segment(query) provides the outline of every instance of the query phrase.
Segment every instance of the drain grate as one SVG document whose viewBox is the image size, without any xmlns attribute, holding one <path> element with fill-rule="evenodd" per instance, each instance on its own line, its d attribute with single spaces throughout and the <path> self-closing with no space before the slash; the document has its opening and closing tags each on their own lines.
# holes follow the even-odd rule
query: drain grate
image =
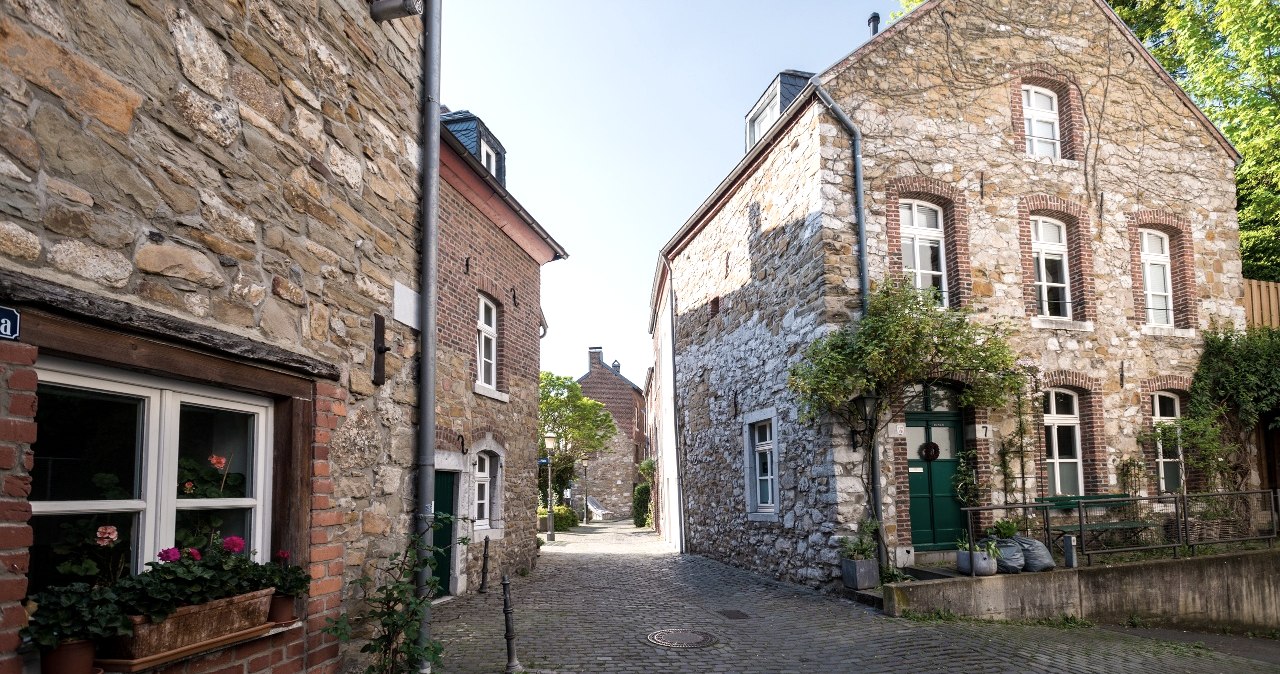
<svg viewBox="0 0 1280 674">
<path fill-rule="evenodd" d="M 739 610 L 731 609 L 727 609 L 725 610 L 717 610 L 718 613 L 729 619 L 740 620 L 749 619 L 749 615 Z"/>
<path fill-rule="evenodd" d="M 670 648 L 701 648 L 711 646 L 717 643 L 717 639 L 709 633 L 685 629 L 667 629 L 657 631 L 647 635 L 647 640 L 653 644 Z"/>
</svg>

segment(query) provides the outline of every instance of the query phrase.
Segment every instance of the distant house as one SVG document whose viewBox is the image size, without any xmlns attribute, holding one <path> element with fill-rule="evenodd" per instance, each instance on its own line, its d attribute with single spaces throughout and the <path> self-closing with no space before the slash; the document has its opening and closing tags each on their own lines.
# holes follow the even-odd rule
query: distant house
<svg viewBox="0 0 1280 674">
<path fill-rule="evenodd" d="M 1202 331 L 1211 325 L 1244 326 L 1233 170 L 1240 156 L 1101 0 L 1013 4 L 988 0 L 930 0 L 794 91 L 795 70 L 778 76 L 747 119 L 747 154 L 662 249 L 652 296 L 651 332 L 657 357 L 650 388 L 650 414 L 660 473 L 662 526 L 682 548 L 792 581 L 821 586 L 838 577 L 836 542 L 867 512 L 869 497 L 859 470 L 868 455 L 832 420 L 804 425 L 787 384 L 788 369 L 815 338 L 859 319 L 866 286 L 903 277 L 922 288 L 935 288 L 944 306 L 971 308 L 974 321 L 1006 325 L 1010 341 L 1038 378 L 1044 399 L 1027 412 L 1034 450 L 996 475 L 1001 446 L 1019 433 L 1013 409 L 963 409 L 953 399 L 962 382 L 936 382 L 907 410 L 897 401 L 887 433 L 878 439 L 882 504 L 892 561 L 904 567 L 920 552 L 951 549 L 963 522 L 951 478 L 962 447 L 974 451 L 976 471 L 992 485 L 983 502 L 1018 502 L 1042 496 L 1118 492 L 1117 464 L 1126 457 L 1142 461 L 1146 494 L 1178 490 L 1183 474 L 1178 448 L 1139 445 L 1139 433 L 1180 413 L 1200 353 Z M 857 159 L 863 167 L 862 205 L 853 179 Z M 931 462 L 918 450 L 933 441 L 941 455 Z M 854 157 L 852 125 L 861 132 L 861 157 Z M 865 235 L 859 231 L 859 206 L 865 205 Z"/>
<path fill-rule="evenodd" d="M 79 577 L 72 561 L 100 526 L 115 526 L 126 572 L 139 572 L 163 548 L 200 544 L 214 535 L 240 535 L 260 560 L 284 549 L 313 578 L 299 624 L 243 643 L 196 652 L 164 671 L 312 672 L 355 670 L 360 654 L 319 633 L 326 620 L 356 608 L 352 582 L 404 547 L 412 527 L 417 349 L 413 303 L 419 269 L 418 129 L 412 73 L 419 71 L 416 24 L 374 25 L 363 2 L 317 9 L 314 2 L 87 4 L 5 4 L 0 18 L 0 304 L 21 314 L 0 344 L 0 469 L 5 485 L 3 516 L 0 672 L 18 671 L 22 596 Z M 479 120 L 469 116 L 479 135 L 441 130 L 436 511 L 458 516 L 435 540 L 450 547 L 437 571 L 448 594 L 475 591 L 484 539 L 489 538 L 493 573 L 519 572 L 535 563 L 535 471 L 541 266 L 566 253 L 504 186 L 505 152 Z"/>
<path fill-rule="evenodd" d="M 621 374 L 618 360 L 606 366 L 601 346 L 588 349 L 589 370 L 577 380 L 585 396 L 603 403 L 614 421 L 617 431 L 607 448 L 589 458 L 589 463 L 579 475 L 577 492 L 584 492 L 617 518 L 631 517 L 633 491 L 639 479 L 636 466 L 647 457 L 648 444 L 646 433 L 644 394 L 641 389 Z M 581 497 L 581 493 L 575 493 L 575 498 Z"/>
</svg>

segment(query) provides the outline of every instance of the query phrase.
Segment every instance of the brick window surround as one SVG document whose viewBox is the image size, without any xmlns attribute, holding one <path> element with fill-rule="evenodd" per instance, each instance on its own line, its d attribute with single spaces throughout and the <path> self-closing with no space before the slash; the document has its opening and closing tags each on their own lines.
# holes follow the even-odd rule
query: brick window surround
<svg viewBox="0 0 1280 674">
<path fill-rule="evenodd" d="M 1011 117 L 1013 135 L 1017 152 L 1025 154 L 1026 140 L 1022 96 L 1022 86 L 1037 86 L 1051 91 L 1058 97 L 1058 114 L 1061 158 L 1078 161 L 1083 159 L 1083 117 L 1082 102 L 1078 86 L 1073 75 L 1047 64 L 1038 63 L 1019 66 L 1011 71 L 1010 87 Z"/>
<path fill-rule="evenodd" d="M 943 214 L 948 303 L 952 308 L 967 306 L 971 295 L 972 283 L 970 264 L 968 211 L 964 192 L 936 179 L 920 176 L 912 176 L 890 180 L 886 190 L 886 235 L 889 254 L 890 274 L 895 277 L 903 276 L 903 266 L 901 247 L 901 226 L 899 208 L 901 200 L 910 199 L 929 203 L 941 209 Z"/>
<path fill-rule="evenodd" d="M 1140 389 L 1140 402 L 1141 418 L 1139 428 L 1144 431 L 1150 429 L 1153 423 L 1152 410 L 1152 396 L 1156 393 L 1168 393 L 1178 396 L 1182 414 L 1185 414 L 1192 380 L 1191 377 L 1172 375 L 1166 375 L 1143 380 Z M 1159 484 L 1157 456 L 1155 442 L 1141 442 L 1140 447 L 1147 470 L 1146 474 L 1148 494 L 1156 494 Z M 1184 465 L 1184 480 L 1187 484 L 1188 491 L 1192 491 L 1191 483 L 1205 485 L 1203 477 L 1186 474 Z"/>
<path fill-rule="evenodd" d="M 1092 275 L 1092 226 L 1088 211 L 1083 206 L 1044 194 L 1036 194 L 1021 198 L 1018 208 L 1020 253 L 1022 261 L 1023 286 L 1025 310 L 1028 316 L 1038 316 L 1035 281 L 1035 264 L 1032 251 L 1031 216 L 1045 216 L 1066 224 L 1072 321 L 1089 321 L 1095 319 L 1094 285 Z"/>
<path fill-rule="evenodd" d="M 1196 299 L 1192 240 L 1189 221 L 1183 217 L 1169 212 L 1150 210 L 1142 210 L 1126 216 L 1130 253 L 1131 274 L 1133 282 L 1134 320 L 1140 324 L 1146 324 L 1147 315 L 1145 298 L 1140 232 L 1144 229 L 1156 231 L 1167 235 L 1169 240 L 1170 276 L 1173 299 L 1173 328 L 1195 328 L 1198 324 L 1198 309 Z"/>
<path fill-rule="evenodd" d="M 1054 370 L 1043 373 L 1042 390 L 1057 388 L 1071 391 L 1078 396 L 1078 408 L 1080 443 L 1083 479 L 1082 489 L 1084 494 L 1108 493 L 1108 476 L 1103 436 L 1102 383 L 1099 379 L 1086 376 L 1078 372 L 1063 370 Z M 1048 475 L 1045 461 L 1047 449 L 1044 442 L 1043 430 L 1036 433 L 1036 479 L 1038 496 L 1048 496 Z M 1038 404 L 1035 408 L 1035 427 L 1043 429 L 1043 407 Z"/>
<path fill-rule="evenodd" d="M 508 339 L 506 328 L 507 316 L 506 318 L 507 307 L 503 300 L 504 296 L 503 292 L 493 280 L 485 277 L 477 279 L 476 289 L 477 293 L 486 297 L 495 307 L 497 311 L 496 331 L 497 335 L 497 347 L 495 357 L 495 375 L 496 390 L 504 393 L 510 390 L 508 378 L 507 356 L 506 352 Z M 479 372 L 478 351 L 474 344 L 472 350 L 476 355 L 477 359 L 474 365 L 473 382 L 480 381 Z"/>
</svg>

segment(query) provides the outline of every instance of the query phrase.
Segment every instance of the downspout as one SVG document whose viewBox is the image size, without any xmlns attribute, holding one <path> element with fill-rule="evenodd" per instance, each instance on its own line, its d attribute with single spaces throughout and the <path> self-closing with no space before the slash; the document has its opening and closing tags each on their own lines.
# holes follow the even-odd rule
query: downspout
<svg viewBox="0 0 1280 674">
<path fill-rule="evenodd" d="M 862 135 L 860 130 L 825 89 L 816 75 L 810 80 L 819 98 L 852 139 L 854 191 L 854 209 L 858 231 L 858 260 L 859 286 L 862 315 L 866 315 L 868 309 L 869 289 L 866 223 L 864 197 L 864 183 L 862 159 Z M 870 458 L 871 486 L 874 516 L 881 525 L 879 538 L 881 542 L 880 556 L 882 565 L 886 562 L 887 551 L 885 547 L 880 479 L 880 467 L 879 454 L 873 437 L 867 450 Z M 869 419 L 866 423 L 875 423 Z"/>
<path fill-rule="evenodd" d="M 676 460 L 676 474 L 677 480 L 676 491 L 679 503 L 680 533 L 678 548 L 680 553 L 686 553 L 686 526 L 685 499 L 683 479 L 684 469 L 684 457 L 680 447 L 682 435 L 681 418 L 676 387 L 676 365 L 677 323 L 676 298 L 673 271 L 667 258 L 664 253 L 661 258 L 667 273 L 668 299 L 670 315 L 671 384 Z"/>
<path fill-rule="evenodd" d="M 438 206 L 440 182 L 440 106 L 441 0 L 427 0 L 422 19 L 422 59 L 420 89 L 421 158 L 420 175 L 421 221 L 419 298 L 420 334 L 418 385 L 418 433 L 415 462 L 417 499 L 414 526 L 420 560 L 430 554 L 431 538 L 435 522 L 435 457 L 437 322 Z M 416 638 L 417 646 L 427 653 L 431 644 L 430 623 L 431 603 L 426 602 Z M 424 564 L 415 574 L 416 593 L 419 598 L 427 598 L 433 570 Z M 431 672 L 430 660 L 424 659 L 416 664 L 419 672 Z"/>
</svg>

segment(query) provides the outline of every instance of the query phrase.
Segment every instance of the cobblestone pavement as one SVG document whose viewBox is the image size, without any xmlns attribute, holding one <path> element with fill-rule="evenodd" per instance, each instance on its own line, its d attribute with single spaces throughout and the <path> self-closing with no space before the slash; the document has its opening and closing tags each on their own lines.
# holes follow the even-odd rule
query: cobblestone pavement
<svg viewBox="0 0 1280 674">
<path fill-rule="evenodd" d="M 967 622 L 923 622 L 891 618 L 848 600 L 773 581 L 696 556 L 671 553 L 653 533 L 635 529 L 628 522 L 580 527 L 572 533 L 557 533 L 557 541 L 543 547 L 538 567 L 525 577 L 511 576 L 518 658 L 528 671 L 566 673 L 739 673 L 948 672 L 1007 672 L 1021 674 L 1077 672 L 1222 672 L 1227 673 L 1278 672 L 1276 665 L 1213 651 L 1194 645 L 1164 642 L 1096 628 L 1071 629 Z M 433 609 L 432 631 L 445 645 L 444 665 L 435 670 L 448 674 L 504 672 L 506 665 L 500 570 L 491 578 L 489 594 L 465 596 L 439 604 Z M 648 643 L 645 635 L 661 629 L 691 629 L 712 633 L 719 643 L 706 648 L 670 649 Z M 748 617 L 733 619 L 719 611 L 740 611 Z"/>
</svg>

